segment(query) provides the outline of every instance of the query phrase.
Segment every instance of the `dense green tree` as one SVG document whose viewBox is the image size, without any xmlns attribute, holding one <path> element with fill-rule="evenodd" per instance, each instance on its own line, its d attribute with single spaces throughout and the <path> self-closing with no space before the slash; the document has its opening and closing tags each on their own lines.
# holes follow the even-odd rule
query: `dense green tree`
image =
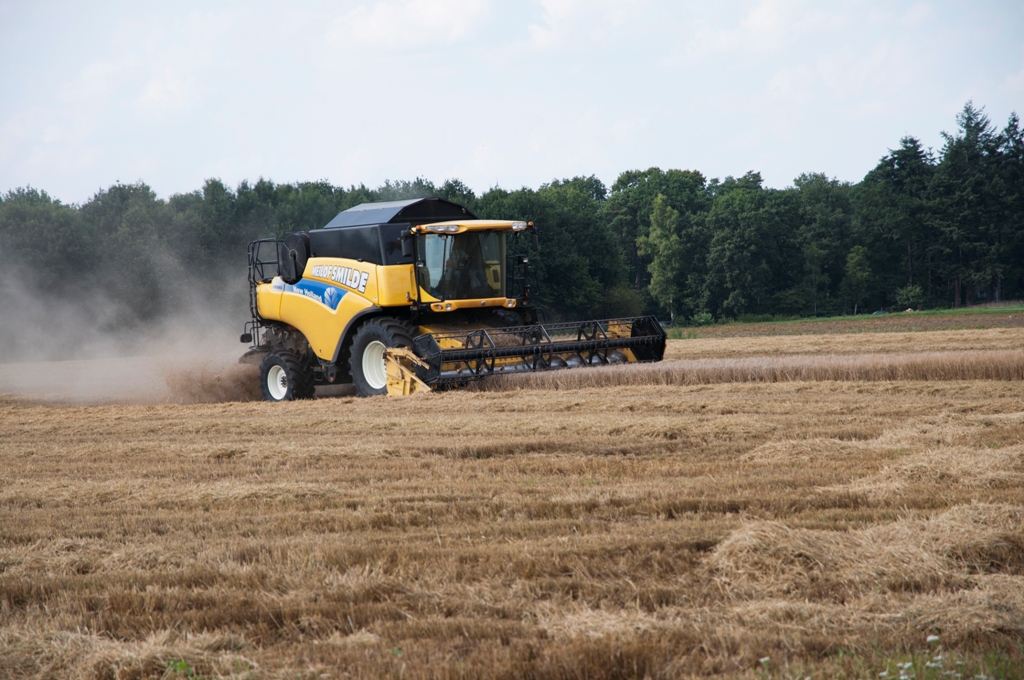
<svg viewBox="0 0 1024 680">
<path fill-rule="evenodd" d="M 442 184 L 433 195 L 450 201 L 463 206 L 475 213 L 476 209 L 477 198 L 474 192 L 460 180 L 456 179 L 449 179 Z"/>
<path fill-rule="evenodd" d="M 1024 131 L 1016 114 L 1012 114 L 1001 134 L 1000 146 L 1001 158 L 1000 176 L 1003 182 L 1006 216 L 1006 224 L 1002 236 L 1002 250 L 1001 254 L 1004 264 L 1003 274 L 994 293 L 993 299 L 1016 298 L 1024 297 Z"/>
<path fill-rule="evenodd" d="M 1001 139 L 983 112 L 968 102 L 957 117 L 958 130 L 953 134 L 943 133 L 945 144 L 932 183 L 932 193 L 936 204 L 934 212 L 942 255 L 941 272 L 953 291 L 953 305 L 958 307 L 965 301 L 969 303 L 980 295 L 985 299 L 992 299 L 993 288 L 998 288 L 1006 270 L 1006 246 L 1011 241 L 1008 197 L 1004 180 L 1000 173 Z"/>
<path fill-rule="evenodd" d="M 10 191 L 0 197 L 0 265 L 4 272 L 29 281 L 36 286 L 55 295 L 66 295 L 82 285 L 91 283 L 101 251 L 99 240 L 83 228 L 80 211 L 76 207 L 65 205 L 49 196 L 46 192 L 28 187 Z"/>
<path fill-rule="evenodd" d="M 670 206 L 666 197 L 662 194 L 658 194 L 654 201 L 650 218 L 650 224 L 647 235 L 638 238 L 638 253 L 642 256 L 649 257 L 651 261 L 648 267 L 650 274 L 649 290 L 654 298 L 662 302 L 664 307 L 668 309 L 672 323 L 686 296 L 686 276 L 684 251 L 679 212 Z"/>
<path fill-rule="evenodd" d="M 176 290 L 164 282 L 175 280 L 175 253 L 164 247 L 160 237 L 164 221 L 169 217 L 166 202 L 157 198 L 149 186 L 139 182 L 134 184 L 117 184 L 104 191 L 97 192 L 81 209 L 83 229 L 99 242 L 101 255 L 96 267 L 101 290 L 115 302 L 117 312 L 112 323 L 127 324 L 134 320 L 153 321 L 169 311 L 169 298 Z"/>
<path fill-rule="evenodd" d="M 927 289 L 931 284 L 933 263 L 940 248 L 932 217 L 930 187 L 934 174 L 934 160 L 915 137 L 904 137 L 899 148 L 882 158 L 878 165 L 868 174 L 858 188 L 857 215 L 858 240 L 867 247 L 872 268 L 880 277 L 873 282 L 872 291 L 876 303 L 880 305 L 890 302 L 895 289 L 923 281 Z"/>
<path fill-rule="evenodd" d="M 728 179 L 721 185 L 707 218 L 707 229 L 711 235 L 707 256 L 708 270 L 702 293 L 702 308 L 718 316 L 732 316 L 769 313 L 776 309 L 781 294 L 793 287 L 795 273 L 790 263 L 800 260 L 791 226 L 799 221 L 799 207 L 795 192 L 762 189 L 760 175 L 749 173 L 739 180 Z"/>
<path fill-rule="evenodd" d="M 842 282 L 840 288 L 842 297 L 853 313 L 857 314 L 867 294 L 870 281 L 872 274 L 868 258 L 867 249 L 860 245 L 854 245 L 847 255 Z"/>
<path fill-rule="evenodd" d="M 659 195 L 664 196 L 667 204 L 682 215 L 696 215 L 706 211 L 710 203 L 710 195 L 707 190 L 705 177 L 697 171 L 670 170 L 664 171 L 659 168 L 650 168 L 644 171 L 635 170 L 622 173 L 611 188 L 605 208 L 611 231 L 616 239 L 625 261 L 627 278 L 637 291 L 644 290 L 649 282 L 650 255 L 641 254 L 638 245 L 647 235 L 655 199 Z"/>
<path fill-rule="evenodd" d="M 833 313 L 837 311 L 839 286 L 844 274 L 845 257 L 851 246 L 853 214 L 850 185 L 829 178 L 822 173 L 802 174 L 794 182 L 798 195 L 800 216 L 797 240 L 803 256 L 804 275 L 799 285 L 800 308 L 794 311 L 806 314 Z"/>
</svg>

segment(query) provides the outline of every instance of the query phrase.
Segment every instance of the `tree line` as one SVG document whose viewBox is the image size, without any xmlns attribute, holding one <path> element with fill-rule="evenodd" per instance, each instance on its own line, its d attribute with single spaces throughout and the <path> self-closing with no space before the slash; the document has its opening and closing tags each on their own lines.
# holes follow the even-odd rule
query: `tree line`
<svg viewBox="0 0 1024 680">
<path fill-rule="evenodd" d="M 905 137 L 858 183 L 841 182 L 819 173 L 802 174 L 785 189 L 768 189 L 757 171 L 719 181 L 697 171 L 653 168 L 623 172 L 609 188 L 594 176 L 552 181 L 536 189 L 490 189 L 478 195 L 456 179 L 438 185 L 424 179 L 342 188 L 323 181 L 278 184 L 264 179 L 232 188 L 213 178 L 198 190 L 161 199 L 144 183 L 112 185 L 81 205 L 66 205 L 33 187 L 17 188 L 0 197 L 0 246 L 5 272 L 44 300 L 50 297 L 67 301 L 101 292 L 115 310 L 104 322 L 116 327 L 149 322 L 184 310 L 196 300 L 193 290 L 245 290 L 246 244 L 252 239 L 323 227 L 336 213 L 363 202 L 437 196 L 466 206 L 480 218 L 532 219 L 541 231 L 541 251 L 530 254 L 537 300 L 553 319 L 652 313 L 676 323 L 707 323 L 715 319 L 829 315 L 887 309 L 950 307 L 1024 297 L 1024 136 L 1015 113 L 1001 131 L 972 103 L 966 104 L 938 152 L 924 148 L 918 139 Z"/>
</svg>

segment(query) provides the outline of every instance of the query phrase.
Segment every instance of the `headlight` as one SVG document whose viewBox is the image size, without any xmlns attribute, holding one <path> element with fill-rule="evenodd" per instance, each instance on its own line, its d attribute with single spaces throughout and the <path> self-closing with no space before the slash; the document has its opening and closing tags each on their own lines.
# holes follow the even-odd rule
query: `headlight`
<svg viewBox="0 0 1024 680">
<path fill-rule="evenodd" d="M 457 232 L 459 228 L 458 225 L 435 225 L 427 227 L 430 230 L 439 233 L 453 233 Z"/>
<path fill-rule="evenodd" d="M 511 227 L 513 231 L 521 231 L 527 228 L 527 223 L 522 221 L 512 222 L 512 227 Z"/>
</svg>

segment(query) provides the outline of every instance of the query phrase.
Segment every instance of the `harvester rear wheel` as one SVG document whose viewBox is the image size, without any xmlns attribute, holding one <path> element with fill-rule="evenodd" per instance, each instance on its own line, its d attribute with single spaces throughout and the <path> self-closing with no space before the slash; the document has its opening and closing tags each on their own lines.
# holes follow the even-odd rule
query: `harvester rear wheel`
<svg viewBox="0 0 1024 680">
<path fill-rule="evenodd" d="M 313 373 L 297 354 L 288 350 L 278 350 L 267 354 L 260 367 L 260 382 L 263 399 L 267 401 L 286 401 L 312 398 L 315 393 Z"/>
<path fill-rule="evenodd" d="M 386 349 L 396 347 L 412 348 L 413 344 L 411 328 L 404 322 L 390 317 L 379 317 L 367 321 L 357 331 L 351 344 L 350 367 L 353 382 L 359 396 L 364 397 L 387 394 L 387 386 L 384 353 Z"/>
</svg>

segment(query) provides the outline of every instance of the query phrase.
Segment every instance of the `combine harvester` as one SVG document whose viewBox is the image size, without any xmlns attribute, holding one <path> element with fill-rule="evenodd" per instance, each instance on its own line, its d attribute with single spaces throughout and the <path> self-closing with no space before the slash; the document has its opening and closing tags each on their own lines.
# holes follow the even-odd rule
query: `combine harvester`
<svg viewBox="0 0 1024 680">
<path fill-rule="evenodd" d="M 459 386 L 488 376 L 599 365 L 662 360 L 667 335 L 654 316 L 551 324 L 540 323 L 525 279 L 529 265 L 526 255 L 507 256 L 509 236 L 517 240 L 529 233 L 533 251 L 538 247 L 537 230 L 531 222 L 480 220 L 463 207 L 441 199 L 428 199 L 362 204 L 340 213 L 322 229 L 289 234 L 283 239 L 261 239 L 248 244 L 251 319 L 240 340 L 253 345 L 240 361 L 259 365 L 262 395 L 271 402 L 314 397 L 315 386 L 353 383 L 360 396 L 400 395 Z"/>
</svg>

